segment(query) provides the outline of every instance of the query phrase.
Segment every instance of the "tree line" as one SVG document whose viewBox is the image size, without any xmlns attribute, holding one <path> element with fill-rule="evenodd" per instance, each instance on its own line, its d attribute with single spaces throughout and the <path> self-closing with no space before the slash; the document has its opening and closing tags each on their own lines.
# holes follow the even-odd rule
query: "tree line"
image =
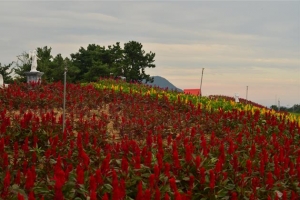
<svg viewBox="0 0 300 200">
<path fill-rule="evenodd" d="M 288 112 L 295 113 L 300 113 L 300 105 L 298 104 L 293 105 L 292 107 L 288 107 L 282 106 L 278 107 L 277 105 L 272 105 L 270 108 L 276 111 Z"/>
<path fill-rule="evenodd" d="M 75 53 L 71 53 L 70 58 L 66 57 L 64 59 L 60 53 L 54 56 L 51 53 L 52 48 L 45 46 L 36 48 L 38 60 L 37 63 L 38 65 L 37 70 L 43 72 L 42 80 L 49 83 L 59 81 L 63 81 L 64 68 L 67 67 L 67 81 L 72 83 L 79 82 L 92 82 L 96 81 L 101 77 L 107 77 L 112 76 L 117 77 L 121 76 L 126 78 L 127 81 L 134 81 L 139 82 L 143 81 L 148 82 L 153 82 L 153 78 L 145 72 L 145 68 L 155 68 L 154 59 L 156 54 L 152 52 L 147 53 L 143 50 L 143 46 L 141 43 L 134 41 L 125 42 L 123 49 L 118 41 L 117 43 L 107 47 L 94 44 L 89 44 L 86 49 L 82 47 Z M 3 75 L 4 83 L 21 82 L 26 82 L 26 77 L 24 73 L 30 71 L 31 67 L 31 61 L 29 60 L 29 56 L 27 52 L 23 52 L 22 54 L 17 56 L 17 61 L 14 61 L 7 65 L 0 65 L 0 73 Z"/>
</svg>

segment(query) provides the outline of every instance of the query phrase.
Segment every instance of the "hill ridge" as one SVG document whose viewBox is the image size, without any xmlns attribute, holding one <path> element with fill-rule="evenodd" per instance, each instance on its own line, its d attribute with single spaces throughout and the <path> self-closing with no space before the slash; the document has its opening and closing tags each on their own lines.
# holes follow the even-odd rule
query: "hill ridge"
<svg viewBox="0 0 300 200">
<path fill-rule="evenodd" d="M 179 88 L 178 88 L 165 78 L 160 76 L 151 76 L 154 78 L 154 82 L 152 83 L 146 83 L 143 81 L 146 84 L 150 86 L 154 86 L 164 89 L 168 88 L 168 90 L 175 90 L 179 92 L 183 92 L 183 90 Z"/>
</svg>

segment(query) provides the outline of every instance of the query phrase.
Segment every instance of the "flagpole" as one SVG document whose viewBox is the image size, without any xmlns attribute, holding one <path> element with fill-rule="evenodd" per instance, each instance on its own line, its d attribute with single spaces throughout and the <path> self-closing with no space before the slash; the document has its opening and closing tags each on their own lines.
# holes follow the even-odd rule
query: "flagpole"
<svg viewBox="0 0 300 200">
<path fill-rule="evenodd" d="M 201 82 L 200 85 L 199 100 L 202 96 L 202 84 L 203 76 L 204 68 L 202 68 Z"/>
<path fill-rule="evenodd" d="M 63 104 L 63 133 L 65 130 L 65 112 L 66 98 L 66 76 L 67 70 L 67 66 L 65 63 L 64 74 L 64 89 Z"/>
</svg>

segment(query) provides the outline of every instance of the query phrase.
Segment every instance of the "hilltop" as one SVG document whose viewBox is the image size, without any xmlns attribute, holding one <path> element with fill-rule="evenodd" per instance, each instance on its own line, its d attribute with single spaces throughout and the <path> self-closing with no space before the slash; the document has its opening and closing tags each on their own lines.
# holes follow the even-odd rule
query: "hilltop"
<svg viewBox="0 0 300 200">
<path fill-rule="evenodd" d="M 175 90 L 179 92 L 183 92 L 183 90 L 178 88 L 175 86 L 169 81 L 165 78 L 160 76 L 151 76 L 154 78 L 154 82 L 152 83 L 145 83 L 148 85 L 152 86 L 156 87 L 154 86 L 164 89 L 168 88 L 166 89 L 170 90 Z"/>
</svg>

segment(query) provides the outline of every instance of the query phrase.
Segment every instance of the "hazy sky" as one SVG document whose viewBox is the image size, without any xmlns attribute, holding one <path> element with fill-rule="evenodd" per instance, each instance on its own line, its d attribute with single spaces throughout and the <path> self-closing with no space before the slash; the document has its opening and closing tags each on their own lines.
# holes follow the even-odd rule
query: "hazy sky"
<svg viewBox="0 0 300 200">
<path fill-rule="evenodd" d="M 246 86 L 249 86 L 248 99 L 266 106 L 274 104 L 279 98 L 281 106 L 291 106 L 300 102 L 300 1 L 152 1 L 53 1 L 44 1 L 40 2 L 32 1 L 0 1 L 0 63 L 7 64 L 16 60 L 16 56 L 23 52 L 46 46 L 51 47 L 53 57 L 59 53 L 66 57 L 78 51 L 80 47 L 86 48 L 88 44 L 98 44 L 102 46 L 112 45 L 118 42 L 124 43 L 132 40 L 141 42 L 146 52 L 155 52 L 156 68 L 146 71 L 152 75 L 159 75 L 166 78 L 179 88 L 199 88 L 202 68 L 205 68 L 202 87 L 203 95 L 218 94 L 232 96 L 236 93 L 241 97 L 246 98 Z"/>
</svg>

